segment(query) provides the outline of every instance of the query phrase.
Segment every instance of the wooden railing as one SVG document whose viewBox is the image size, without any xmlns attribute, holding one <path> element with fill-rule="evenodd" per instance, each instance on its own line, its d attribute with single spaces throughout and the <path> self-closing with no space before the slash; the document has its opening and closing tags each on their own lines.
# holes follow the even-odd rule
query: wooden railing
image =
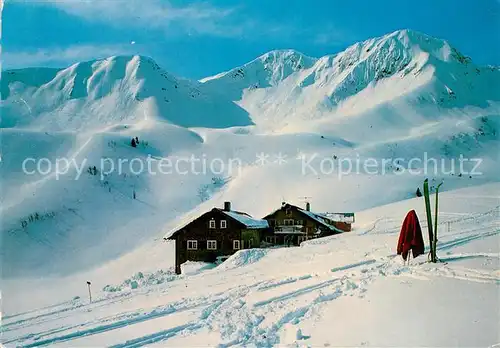
<svg viewBox="0 0 500 348">
<path fill-rule="evenodd" d="M 299 225 L 281 225 L 279 226 L 274 226 L 274 231 L 277 232 L 305 232 L 303 226 Z"/>
</svg>

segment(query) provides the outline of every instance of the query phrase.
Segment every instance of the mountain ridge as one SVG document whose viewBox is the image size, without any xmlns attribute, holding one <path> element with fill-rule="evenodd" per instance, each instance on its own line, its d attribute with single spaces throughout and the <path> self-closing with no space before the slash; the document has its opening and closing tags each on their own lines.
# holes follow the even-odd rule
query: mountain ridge
<svg viewBox="0 0 500 348">
<path fill-rule="evenodd" d="M 309 59 L 315 63 L 319 61 L 329 61 L 342 54 L 355 52 L 358 48 L 365 47 L 367 48 L 366 52 L 368 52 L 380 42 L 386 42 L 392 39 L 397 41 L 409 43 L 413 40 L 422 42 L 429 41 L 439 42 L 440 44 L 448 46 L 451 50 L 455 51 L 460 59 L 470 62 L 470 58 L 462 55 L 459 51 L 455 49 L 445 40 L 438 39 L 421 32 L 409 29 L 400 29 L 391 33 L 357 42 L 349 46 L 345 49 L 339 52 L 331 54 L 327 54 L 320 57 L 312 57 L 293 49 L 280 49 L 269 51 L 250 61 L 242 65 L 221 73 L 200 79 L 201 82 L 205 82 L 225 76 L 240 69 L 242 69 L 258 62 L 266 59 L 270 56 L 274 56 L 276 57 L 293 55 L 297 57 L 303 57 Z M 301 66 L 299 69 L 308 67 Z"/>
<path fill-rule="evenodd" d="M 251 125 L 256 123 L 281 129 L 291 122 L 300 123 L 338 113 L 352 113 L 352 105 L 360 105 L 362 92 L 369 90 L 377 91 L 378 95 L 385 94 L 376 104 L 367 104 L 366 109 L 404 97 L 411 103 L 423 103 L 437 107 L 463 107 L 467 105 L 486 106 L 485 101 L 500 99 L 495 83 L 499 73 L 498 68 L 476 66 L 469 57 L 463 55 L 446 41 L 409 29 L 401 29 L 385 35 L 358 42 L 335 54 L 314 58 L 292 49 L 280 49 L 267 52 L 243 65 L 197 81 L 178 78 L 161 68 L 151 57 L 127 55 L 76 63 L 66 68 L 28 68 L 3 71 L 1 87 L 3 116 L 1 127 L 25 126 L 39 128 L 72 129 L 76 130 L 129 122 L 143 122 L 148 116 L 186 127 L 211 127 L 220 128 Z M 216 114 L 224 120 L 216 120 L 209 114 Z M 383 82 L 392 79 L 390 83 Z"/>
<path fill-rule="evenodd" d="M 106 59 L 75 63 L 69 67 L 60 69 L 28 68 L 27 70 L 19 69 L 4 72 L 2 80 L 2 127 L 24 126 L 37 129 L 64 130 L 92 129 L 121 123 L 140 122 L 153 118 L 186 127 L 197 126 L 220 128 L 251 125 L 252 123 L 246 112 L 229 100 L 205 91 L 200 91 L 198 82 L 180 79 L 165 71 L 149 57 L 139 56 L 113 56 Z M 220 113 L 220 119 L 207 118 L 206 113 Z M 43 71 L 43 77 L 33 78 L 33 71 Z"/>
<path fill-rule="evenodd" d="M 353 44 L 343 51 L 333 55 L 327 55 L 320 58 L 312 58 L 315 62 L 309 67 L 302 67 L 285 76 L 277 83 L 266 83 L 283 68 L 279 65 L 270 68 L 266 79 L 258 78 L 264 73 L 255 70 L 255 63 L 258 59 L 225 73 L 201 80 L 206 88 L 223 91 L 251 114 L 256 123 L 282 130 L 287 128 L 289 124 L 307 122 L 318 119 L 327 119 L 334 122 L 338 115 L 347 115 L 382 106 L 392 108 L 394 104 L 409 104 L 416 108 L 423 106 L 429 109 L 428 114 L 438 114 L 442 108 L 464 107 L 468 105 L 487 106 L 489 101 L 499 101 L 498 82 L 500 76 L 497 69 L 476 66 L 469 57 L 463 55 L 446 41 L 415 31 L 406 29 Z M 233 71 L 238 71 L 240 75 L 234 75 Z M 248 72 L 244 69 L 252 67 Z"/>
</svg>

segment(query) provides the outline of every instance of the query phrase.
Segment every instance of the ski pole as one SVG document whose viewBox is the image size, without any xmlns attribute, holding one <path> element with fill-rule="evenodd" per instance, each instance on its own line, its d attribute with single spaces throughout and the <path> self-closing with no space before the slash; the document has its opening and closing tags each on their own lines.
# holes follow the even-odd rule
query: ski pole
<svg viewBox="0 0 500 348">
<path fill-rule="evenodd" d="M 435 262 L 434 258 L 432 257 L 434 256 L 433 249 L 433 231 L 431 210 L 429 194 L 428 179 L 426 179 L 425 178 L 423 187 L 424 189 L 424 197 L 426 210 L 427 222 L 429 238 L 430 252 L 429 254 L 431 258 L 431 262 Z"/>
<path fill-rule="evenodd" d="M 437 187 L 436 189 L 436 193 L 435 212 L 434 231 L 433 242 L 433 249 L 432 247 L 433 255 L 433 262 L 437 262 L 437 237 L 438 217 L 438 195 L 440 186 L 444 183 L 440 183 Z"/>
</svg>

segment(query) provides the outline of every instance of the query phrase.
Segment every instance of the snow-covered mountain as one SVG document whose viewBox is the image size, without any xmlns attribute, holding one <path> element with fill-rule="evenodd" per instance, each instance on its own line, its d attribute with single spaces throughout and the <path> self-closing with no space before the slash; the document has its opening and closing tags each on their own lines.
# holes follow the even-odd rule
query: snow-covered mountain
<svg viewBox="0 0 500 348">
<path fill-rule="evenodd" d="M 468 106 L 486 107 L 493 101 L 500 101 L 500 90 L 498 86 L 500 75 L 498 68 L 477 66 L 447 42 L 410 30 L 401 30 L 384 36 L 357 43 L 337 54 L 314 59 L 293 51 L 273 51 L 243 66 L 222 74 L 201 80 L 208 89 L 219 90 L 230 96 L 249 112 L 256 123 L 279 130 L 297 131 L 306 129 L 323 130 L 335 124 L 336 129 L 345 128 L 345 118 L 355 116 L 361 118 L 366 126 L 380 124 L 377 130 L 384 131 L 387 122 L 399 127 L 411 127 L 430 118 L 436 118 L 446 110 Z M 384 113 L 385 120 L 379 118 L 378 114 Z M 411 108 L 411 117 L 407 116 Z"/>
<path fill-rule="evenodd" d="M 4 298 L 12 298 L 9 313 L 56 301 L 51 292 L 57 283 L 57 301 L 73 296 L 75 284 L 92 278 L 100 290 L 109 282 L 119 282 L 136 270 L 153 271 L 173 266 L 172 249 L 161 243 L 162 237 L 175 226 L 229 200 L 236 209 L 261 218 L 285 201 L 302 206 L 305 196 L 319 212 L 359 211 L 412 198 L 426 176 L 433 184 L 444 180 L 444 191 L 486 184 L 497 190 L 499 165 L 498 158 L 500 123 L 500 71 L 495 67 L 479 67 L 446 42 L 414 31 L 403 30 L 356 44 L 337 54 L 316 59 L 291 50 L 271 51 L 242 66 L 200 81 L 181 80 L 162 70 L 152 59 L 143 57 L 111 57 L 103 60 L 77 63 L 65 69 L 29 68 L 2 72 L 0 118 L 2 149 L 0 167 L 1 187 L 2 278 Z M 364 171 L 343 175 L 343 167 L 322 166 L 320 159 L 375 160 L 380 166 L 375 174 Z M 425 173 L 395 172 L 392 160 L 416 172 L 426 165 L 410 161 L 425 156 L 448 161 L 445 169 Z M 167 174 L 135 173 L 137 162 L 151 163 L 155 170 L 163 159 L 180 164 L 179 171 Z M 30 175 L 23 173 L 23 160 L 44 158 L 53 166 L 46 173 L 36 172 L 35 162 L 29 162 Z M 53 168 L 59 158 L 73 159 L 80 168 L 69 167 L 65 175 L 57 175 Z M 387 215 L 368 216 L 354 233 L 365 234 Z M 480 175 L 465 175 L 476 163 L 459 164 L 458 156 L 481 159 Z M 202 160 L 227 163 L 237 158 L 237 168 L 202 168 Z M 308 156 L 318 159 L 310 163 L 317 172 L 304 170 L 303 159 Z M 100 167 L 104 158 L 114 162 L 114 171 Z M 200 160 L 195 171 L 190 170 L 186 157 Z M 132 148 L 130 140 L 138 136 L 141 145 Z M 417 201 L 406 201 L 405 210 Z M 35 288 L 41 296 L 30 296 Z"/>
<path fill-rule="evenodd" d="M 161 69 L 152 59 L 140 56 L 119 56 L 96 61 L 77 63 L 65 69 L 32 68 L 6 71 L 2 77 L 2 127 L 26 127 L 45 130 L 83 130 L 96 129 L 121 123 L 135 123 L 154 118 L 185 127 L 198 126 L 202 127 L 221 128 L 233 126 L 244 126 L 252 124 L 246 112 L 226 99 L 200 90 L 199 83 L 177 78 Z"/>
<path fill-rule="evenodd" d="M 304 69 L 309 69 L 316 63 L 317 59 L 309 57 L 301 53 L 294 50 L 276 50 L 264 54 L 243 66 L 235 68 L 229 71 L 218 74 L 214 76 L 199 80 L 207 85 L 214 84 L 216 88 L 225 88 L 224 93 L 228 95 L 232 99 L 236 100 L 240 98 L 243 91 L 247 89 L 251 90 L 279 85 L 283 81 L 291 75 Z"/>
</svg>

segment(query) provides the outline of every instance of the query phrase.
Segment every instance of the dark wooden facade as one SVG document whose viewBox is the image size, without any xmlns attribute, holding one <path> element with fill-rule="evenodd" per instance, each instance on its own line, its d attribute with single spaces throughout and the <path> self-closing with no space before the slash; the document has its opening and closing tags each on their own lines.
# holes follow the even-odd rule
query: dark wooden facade
<svg viewBox="0 0 500 348">
<path fill-rule="evenodd" d="M 215 208 L 199 217 L 193 221 L 176 231 L 166 239 L 175 241 L 175 272 L 180 275 L 181 269 L 180 265 L 187 261 L 192 261 L 215 262 L 218 257 L 223 257 L 231 255 L 240 249 L 260 247 L 262 232 L 267 228 L 267 224 L 264 226 L 257 226 L 244 223 L 253 219 L 247 214 L 233 211 L 230 210 L 230 205 L 227 201 L 224 209 Z M 242 219 L 236 219 L 232 217 L 240 217 L 241 215 Z"/>
</svg>

